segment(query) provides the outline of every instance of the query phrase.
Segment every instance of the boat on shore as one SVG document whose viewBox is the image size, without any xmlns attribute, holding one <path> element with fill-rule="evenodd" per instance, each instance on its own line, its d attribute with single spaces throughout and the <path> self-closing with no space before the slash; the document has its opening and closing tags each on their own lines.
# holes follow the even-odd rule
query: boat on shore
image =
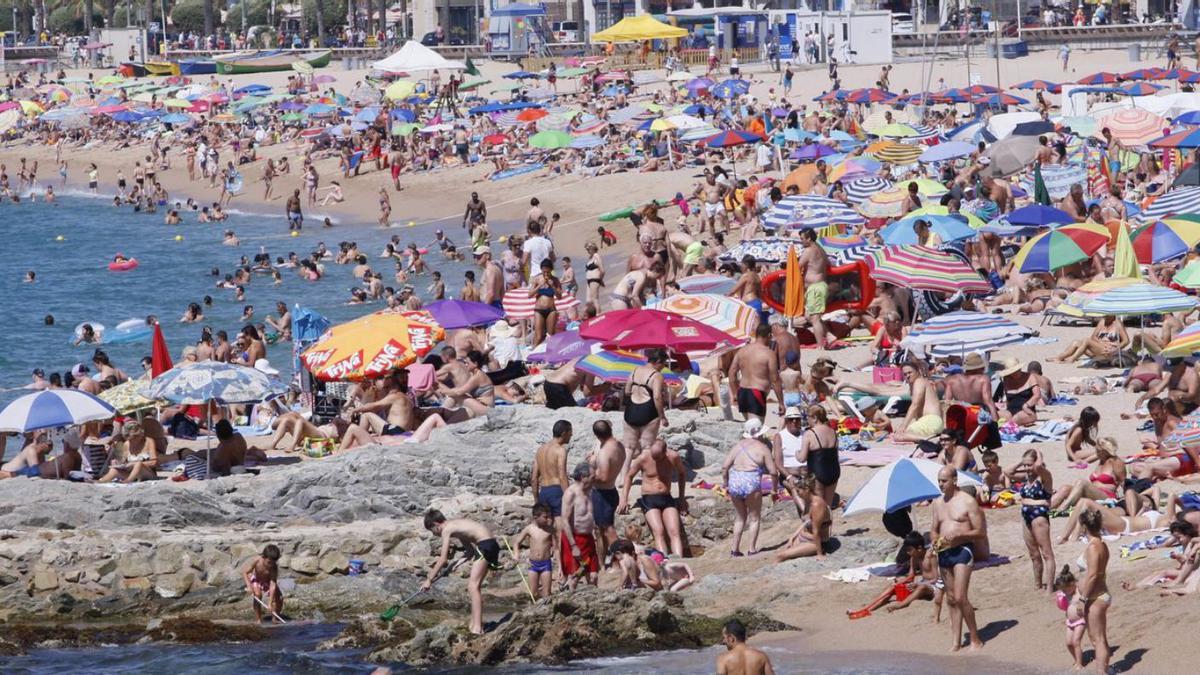
<svg viewBox="0 0 1200 675">
<path fill-rule="evenodd" d="M 178 67 L 181 74 L 186 75 L 192 75 L 215 74 L 217 71 L 217 63 L 211 59 L 189 59 L 187 60 L 182 60 L 178 63 Z"/>
<path fill-rule="evenodd" d="M 214 57 L 218 73 L 225 74 L 257 73 L 290 70 L 293 63 L 303 62 L 314 68 L 324 67 L 330 62 L 332 54 L 331 49 L 313 52 L 298 53 L 287 51 L 272 51 L 244 52 Z"/>
<path fill-rule="evenodd" d="M 147 61 L 143 64 L 147 74 L 151 76 L 164 76 L 181 75 L 178 64 L 168 61 Z"/>
</svg>

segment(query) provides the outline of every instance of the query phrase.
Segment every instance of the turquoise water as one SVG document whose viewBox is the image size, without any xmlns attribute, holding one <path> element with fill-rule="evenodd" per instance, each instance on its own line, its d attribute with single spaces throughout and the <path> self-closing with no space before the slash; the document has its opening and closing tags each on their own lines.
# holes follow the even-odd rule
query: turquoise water
<svg viewBox="0 0 1200 675">
<path fill-rule="evenodd" d="M 398 288 L 392 262 L 378 257 L 393 234 L 424 248 L 433 242 L 435 226 L 381 228 L 368 225 L 339 225 L 321 229 L 319 219 L 308 213 L 302 235 L 290 238 L 282 215 L 257 215 L 235 212 L 223 223 L 198 223 L 196 212 L 183 213 L 184 223 L 175 227 L 162 224 L 163 214 L 140 214 L 127 207 L 115 208 L 110 197 L 61 196 L 57 205 L 24 202 L 0 204 L 0 228 L 5 246 L 0 274 L 0 404 L 20 395 L 34 368 L 44 368 L 47 373 L 68 371 L 75 362 L 88 362 L 96 345 L 71 346 L 77 324 L 96 321 L 111 329 L 126 319 L 158 315 L 173 358 L 178 360 L 185 346 L 197 343 L 203 324 L 234 336 L 244 323 L 240 320 L 244 304 L 254 304 L 256 324 L 273 312 L 276 300 L 313 308 L 337 323 L 368 313 L 382 305 L 346 305 L 352 287 L 361 285 L 352 275 L 352 267 L 326 263 L 326 276 L 316 282 L 303 281 L 290 269 L 282 269 L 283 283 L 275 287 L 269 274 L 253 276 L 242 303 L 235 300 L 233 290 L 216 289 L 212 268 L 231 274 L 242 254 L 251 260 L 263 246 L 273 259 L 295 251 L 302 258 L 322 241 L 334 253 L 340 240 L 356 241 L 374 269 L 383 273 L 385 285 Z M 140 374 L 139 360 L 151 352 L 148 338 L 135 343 L 102 345 L 116 365 L 132 375 Z M 430 266 L 441 271 L 448 295 L 457 294 L 469 262 L 446 262 L 438 252 L 429 254 Z M 190 302 L 201 303 L 206 294 L 214 300 L 202 323 L 183 324 L 177 321 Z M 267 348 L 273 366 L 290 373 L 290 343 Z M 140 262 L 133 272 L 111 272 L 106 265 L 118 251 Z M 453 220 L 446 226 L 447 235 L 465 250 L 466 235 Z M 222 245 L 223 230 L 233 229 L 241 240 L 240 248 Z M 431 281 L 427 274 L 410 281 L 422 295 Z M 28 269 L 36 272 L 36 283 L 22 282 Z M 46 314 L 54 315 L 55 326 L 43 324 Z"/>
</svg>

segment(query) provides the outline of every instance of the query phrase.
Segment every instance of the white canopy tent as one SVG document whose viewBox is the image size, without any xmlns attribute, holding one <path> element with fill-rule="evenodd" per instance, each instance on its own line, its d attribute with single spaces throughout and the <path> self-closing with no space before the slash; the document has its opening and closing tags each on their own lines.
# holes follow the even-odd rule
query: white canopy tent
<svg viewBox="0 0 1200 675">
<path fill-rule="evenodd" d="M 466 65 L 459 61 L 448 60 L 433 50 L 415 41 L 410 40 L 397 52 L 379 61 L 372 63 L 372 68 L 380 71 L 413 73 L 437 70 L 466 70 Z"/>
</svg>

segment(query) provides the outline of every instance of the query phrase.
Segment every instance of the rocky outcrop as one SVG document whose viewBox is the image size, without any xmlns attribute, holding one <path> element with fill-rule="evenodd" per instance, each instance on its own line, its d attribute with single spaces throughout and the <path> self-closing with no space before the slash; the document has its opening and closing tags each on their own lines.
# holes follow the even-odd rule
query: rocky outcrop
<svg viewBox="0 0 1200 675">
<path fill-rule="evenodd" d="M 6 624 L 0 635 L 0 656 L 21 655 L 34 648 L 64 648 L 130 644 L 147 641 L 178 643 L 182 644 L 254 642 L 266 639 L 269 635 L 264 629 L 254 625 L 220 623 L 197 619 L 169 619 L 153 621 L 145 625 L 123 624 L 103 624 L 81 627 L 66 625 L 26 624 Z"/>
<path fill-rule="evenodd" d="M 369 658 L 377 662 L 401 662 L 416 666 L 455 664 L 484 665 L 525 662 L 556 664 L 581 659 L 636 653 L 649 650 L 695 648 L 711 645 L 719 639 L 723 622 L 736 615 L 755 632 L 792 629 L 786 625 L 747 611 L 719 619 L 687 611 L 679 595 L 643 590 L 625 592 L 588 588 L 558 595 L 507 616 L 482 636 L 472 636 L 459 624 L 446 623 L 414 632 L 409 624 L 389 626 L 372 617 L 351 623 L 339 637 L 324 644 L 325 648 L 372 648 Z"/>
</svg>

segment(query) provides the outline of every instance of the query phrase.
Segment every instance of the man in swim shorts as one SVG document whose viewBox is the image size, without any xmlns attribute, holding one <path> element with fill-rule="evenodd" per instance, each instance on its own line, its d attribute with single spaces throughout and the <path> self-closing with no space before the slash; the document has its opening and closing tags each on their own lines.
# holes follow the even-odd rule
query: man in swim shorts
<svg viewBox="0 0 1200 675">
<path fill-rule="evenodd" d="M 634 479 L 638 474 L 642 474 L 642 496 L 637 502 L 654 537 L 656 548 L 678 557 L 683 557 L 683 545 L 681 513 L 686 513 L 688 508 L 685 496 L 686 482 L 686 469 L 678 453 L 667 448 L 665 441 L 658 439 L 651 444 L 648 449 L 635 458 L 625 476 L 618 513 L 627 513 L 629 509 L 629 495 Z M 678 482 L 679 498 L 672 498 L 670 484 L 672 477 Z"/>
<path fill-rule="evenodd" d="M 716 175 L 707 168 L 704 171 L 704 181 L 696 186 L 694 196 L 700 198 L 704 206 L 702 217 L 702 229 L 706 224 L 711 234 L 716 234 L 715 223 L 720 220 L 723 230 L 728 228 L 728 221 L 724 201 L 729 192 L 729 188 L 725 185 L 716 181 Z"/>
<path fill-rule="evenodd" d="M 559 420 L 554 423 L 552 430 L 553 438 L 538 449 L 535 454 L 530 482 L 538 503 L 549 506 L 556 521 L 556 526 L 561 532 L 562 528 L 561 516 L 563 495 L 568 485 L 566 472 L 567 458 L 567 448 L 573 432 L 572 424 L 565 420 Z"/>
<path fill-rule="evenodd" d="M 625 468 L 627 455 L 625 447 L 620 441 L 614 438 L 611 423 L 606 420 L 598 420 L 592 425 L 593 433 L 599 443 L 598 449 L 588 455 L 588 460 L 592 467 L 593 475 L 592 503 L 595 528 L 599 535 L 601 550 L 606 551 L 618 538 L 615 526 L 615 516 L 620 504 L 620 495 L 615 483 Z"/>
<path fill-rule="evenodd" d="M 301 210 L 301 204 L 300 189 L 295 189 L 292 196 L 288 198 L 285 209 L 290 231 L 297 231 L 302 228 L 303 220 L 303 216 Z"/>
<path fill-rule="evenodd" d="M 727 371 L 730 391 L 737 402 L 739 410 L 746 419 L 756 418 L 761 421 L 766 417 L 768 392 L 774 391 L 778 407 L 778 414 L 782 416 L 784 412 L 782 382 L 779 376 L 778 357 L 769 344 L 771 335 L 771 326 L 761 322 L 756 328 L 754 341 L 740 348 L 731 362 Z"/>
<path fill-rule="evenodd" d="M 803 249 L 799 259 L 801 272 L 804 276 L 805 292 L 804 316 L 811 329 L 818 347 L 822 348 L 826 347 L 826 328 L 822 317 L 827 308 L 828 287 L 826 281 L 826 275 L 828 268 L 828 257 L 816 238 L 815 231 L 808 227 L 800 231 L 799 236 Z"/>
<path fill-rule="evenodd" d="M 562 505 L 561 561 L 564 576 L 568 578 L 571 590 L 577 586 L 579 576 L 585 574 L 589 584 L 596 585 L 600 568 L 594 533 L 595 523 L 593 516 L 593 473 L 590 465 L 584 462 L 577 465 L 571 474 L 574 481 L 564 494 Z"/>
<path fill-rule="evenodd" d="M 986 536 L 986 525 L 983 512 L 976 498 L 958 488 L 958 472 L 953 466 L 945 466 L 938 472 L 938 481 L 942 496 L 933 502 L 933 518 L 931 528 L 931 537 L 945 583 L 945 596 L 950 608 L 950 621 L 954 639 L 953 650 L 959 651 L 962 641 L 962 624 L 966 622 L 971 648 L 978 648 L 984 646 L 976 627 L 975 612 L 968 595 L 976 545 Z"/>
<path fill-rule="evenodd" d="M 421 587 L 425 591 L 430 589 L 448 562 L 452 539 L 457 539 L 473 557 L 468 587 L 471 609 L 469 630 L 476 635 L 483 635 L 482 616 L 483 612 L 481 588 L 489 570 L 500 570 L 499 545 L 487 525 L 463 518 L 448 520 L 439 510 L 431 509 L 424 516 L 424 528 L 441 538 L 441 553 Z"/>
</svg>

